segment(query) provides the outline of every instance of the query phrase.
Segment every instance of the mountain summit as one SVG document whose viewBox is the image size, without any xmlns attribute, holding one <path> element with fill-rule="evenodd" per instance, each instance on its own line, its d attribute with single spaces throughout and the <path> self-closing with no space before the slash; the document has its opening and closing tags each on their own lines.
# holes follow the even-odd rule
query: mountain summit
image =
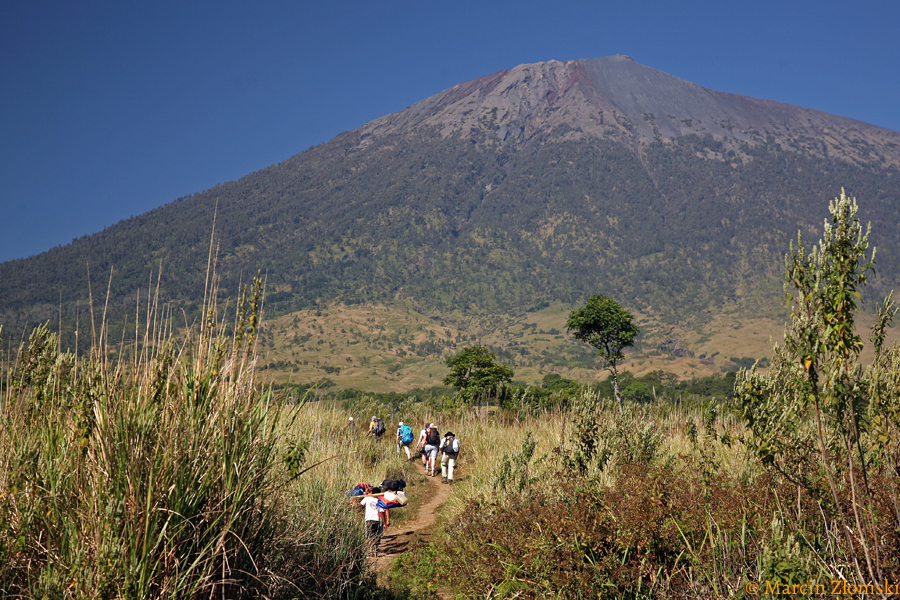
<svg viewBox="0 0 900 600">
<path fill-rule="evenodd" d="M 364 144 L 366 136 L 412 131 L 424 127 L 434 128 L 443 136 L 488 134 L 503 142 L 521 143 L 529 141 L 536 133 L 558 131 L 564 139 L 582 139 L 593 136 L 647 144 L 687 135 L 707 135 L 736 144 L 747 142 L 764 143 L 770 135 L 789 145 L 802 139 L 809 146 L 805 151 L 822 156 L 832 155 L 864 163 L 883 156 L 894 166 L 900 159 L 894 132 L 865 123 L 791 105 L 711 90 L 635 62 L 628 56 L 618 55 L 604 58 L 527 64 L 457 85 L 394 114 L 376 120 L 360 129 Z"/>
<path fill-rule="evenodd" d="M 533 306 L 574 306 L 593 294 L 604 293 L 667 326 L 695 323 L 727 313 L 733 322 L 779 311 L 783 253 L 799 230 L 812 241 L 820 237 L 828 203 L 843 188 L 860 199 L 863 219 L 874 221 L 879 267 L 874 292 L 900 283 L 900 133 L 813 110 L 711 90 L 639 64 L 624 55 L 603 58 L 522 65 L 458 85 L 258 172 L 169 204 L 37 256 L 0 264 L 0 319 L 12 328 L 39 321 L 74 323 L 87 309 L 90 273 L 94 289 L 110 287 L 110 313 L 133 312 L 139 291 L 160 271 L 162 297 L 190 307 L 201 300 L 213 226 L 223 290 L 232 290 L 260 269 L 268 274 L 270 314 L 300 311 L 330 303 L 402 305 L 428 315 L 509 315 Z"/>
</svg>

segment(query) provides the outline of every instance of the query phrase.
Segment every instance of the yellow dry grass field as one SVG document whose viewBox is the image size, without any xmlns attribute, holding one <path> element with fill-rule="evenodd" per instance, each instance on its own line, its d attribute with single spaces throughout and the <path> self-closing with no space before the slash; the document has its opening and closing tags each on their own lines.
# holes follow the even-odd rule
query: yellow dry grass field
<svg viewBox="0 0 900 600">
<path fill-rule="evenodd" d="M 346 305 L 337 303 L 267 319 L 260 335 L 260 364 L 267 372 L 268 379 L 276 383 L 307 383 L 329 380 L 341 388 L 352 388 L 375 392 L 400 392 L 439 385 L 448 371 L 443 361 L 466 347 L 478 344 L 505 351 L 498 359 L 514 368 L 516 381 L 535 384 L 550 372 L 585 383 L 597 383 L 609 375 L 590 355 L 590 349 L 566 333 L 565 322 L 573 306 L 554 302 L 537 311 L 476 317 L 460 315 L 431 315 L 416 311 L 409 305 L 400 302 L 391 305 L 373 304 Z M 657 370 L 673 373 L 680 379 L 713 375 L 736 366 L 731 359 L 770 358 L 773 343 L 782 341 L 787 315 L 784 320 L 766 316 L 748 319 L 726 314 L 716 316 L 699 325 L 672 326 L 659 323 L 650 315 L 634 314 L 643 331 L 639 349 L 628 352 L 619 372 L 629 371 L 638 376 Z M 872 316 L 860 315 L 860 333 L 866 341 Z M 900 340 L 898 332 L 890 331 L 888 343 Z M 865 362 L 871 350 L 862 353 Z"/>
</svg>

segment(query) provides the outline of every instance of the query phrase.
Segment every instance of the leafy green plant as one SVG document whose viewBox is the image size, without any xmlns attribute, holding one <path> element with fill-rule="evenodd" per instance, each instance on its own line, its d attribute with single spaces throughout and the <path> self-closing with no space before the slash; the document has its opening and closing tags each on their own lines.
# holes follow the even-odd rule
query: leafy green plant
<svg viewBox="0 0 900 600">
<path fill-rule="evenodd" d="M 573 420 L 570 442 L 572 449 L 565 457 L 564 461 L 568 468 L 585 475 L 594 471 L 603 472 L 611 462 L 621 465 L 635 463 L 649 464 L 657 457 L 663 438 L 648 408 L 631 403 L 626 405 L 615 418 L 609 418 L 609 405 L 595 400 L 591 394 L 585 394 L 574 403 L 572 410 Z"/>
<path fill-rule="evenodd" d="M 496 354 L 482 346 L 473 346 L 464 349 L 444 362 L 451 369 L 451 373 L 444 378 L 443 383 L 456 388 L 460 397 L 470 403 L 477 399 L 496 395 L 503 385 L 511 380 L 514 375 L 513 371 L 505 365 L 496 362 Z"/>
<path fill-rule="evenodd" d="M 493 475 L 493 488 L 501 499 L 507 498 L 511 495 L 523 493 L 534 480 L 531 463 L 535 453 L 536 443 L 531 432 L 527 432 L 523 441 L 520 451 L 516 453 L 504 455 Z"/>
<path fill-rule="evenodd" d="M 830 204 L 831 222 L 826 222 L 822 240 L 808 252 L 799 236 L 785 259 L 785 296 L 792 309 L 791 326 L 785 330 L 784 346 L 775 348 L 771 371 L 765 375 L 754 368 L 739 373 L 735 387 L 751 434 L 747 441 L 765 463 L 822 500 L 828 499 L 831 514 L 837 521 L 843 552 L 852 563 L 858 581 L 876 581 L 882 576 L 881 543 L 874 510 L 868 439 L 871 422 L 882 423 L 889 413 L 871 413 L 871 407 L 888 412 L 889 395 L 881 394 L 885 361 L 880 348 L 883 332 L 894 312 L 886 306 L 880 311 L 873 336 L 876 347 L 876 360 L 867 377 L 858 359 L 864 345 L 854 323 L 858 301 L 874 264 L 875 249 L 869 253 L 869 229 L 865 233 L 857 217 L 857 203 L 843 192 Z"/>
</svg>

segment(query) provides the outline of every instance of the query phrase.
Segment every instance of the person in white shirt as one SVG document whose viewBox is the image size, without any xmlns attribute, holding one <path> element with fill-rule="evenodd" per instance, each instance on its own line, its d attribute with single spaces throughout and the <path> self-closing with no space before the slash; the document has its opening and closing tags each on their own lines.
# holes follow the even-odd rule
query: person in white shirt
<svg viewBox="0 0 900 600">
<path fill-rule="evenodd" d="M 364 521 L 365 529 L 365 538 L 374 540 L 376 545 L 383 533 L 382 519 L 380 513 L 381 512 L 377 505 L 378 497 L 371 495 L 363 498 L 360 502 L 365 511 Z M 373 488 L 371 493 L 378 494 L 381 492 L 380 488 Z"/>
<path fill-rule="evenodd" d="M 460 449 L 460 443 L 455 437 L 454 433 L 448 431 L 446 434 L 440 449 L 442 453 L 441 465 L 442 469 L 442 483 L 452 484 L 455 465 Z"/>
</svg>

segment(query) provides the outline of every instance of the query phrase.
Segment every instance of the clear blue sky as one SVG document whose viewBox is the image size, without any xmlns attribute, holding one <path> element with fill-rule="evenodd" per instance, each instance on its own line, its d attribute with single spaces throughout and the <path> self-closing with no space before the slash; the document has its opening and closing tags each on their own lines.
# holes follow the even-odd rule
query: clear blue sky
<svg viewBox="0 0 900 600">
<path fill-rule="evenodd" d="M 0 10 L 0 261 L 32 255 L 171 201 L 281 161 L 305 149 L 459 83 L 523 63 L 628 54 L 638 62 L 713 89 L 796 104 L 900 130 L 900 1 L 760 0 L 753 2 L 722 1 L 467 1 L 230 1 L 156 2 L 6 0 Z"/>
</svg>

